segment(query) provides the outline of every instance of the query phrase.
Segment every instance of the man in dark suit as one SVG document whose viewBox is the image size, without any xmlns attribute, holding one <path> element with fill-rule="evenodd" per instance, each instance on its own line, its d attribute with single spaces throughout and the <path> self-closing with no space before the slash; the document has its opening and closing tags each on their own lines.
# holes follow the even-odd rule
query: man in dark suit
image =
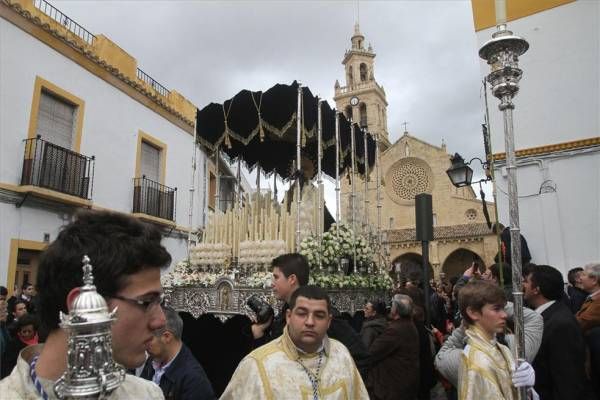
<svg viewBox="0 0 600 400">
<path fill-rule="evenodd" d="M 570 270 L 567 275 L 568 280 L 569 284 L 566 289 L 567 297 L 564 299 L 571 310 L 575 315 L 580 310 L 588 295 L 582 287 L 581 276 L 583 272 L 583 268 L 578 267 Z"/>
<path fill-rule="evenodd" d="M 563 293 L 563 278 L 561 273 L 553 267 L 546 265 L 537 265 L 530 268 L 523 283 L 524 297 L 526 302 L 537 312 L 541 314 L 544 320 L 544 329 L 541 345 L 533 364 L 536 376 L 535 389 L 540 396 L 541 400 L 580 400 L 586 398 L 585 354 L 585 344 L 582 332 L 575 318 L 570 310 L 561 300 Z"/>
<path fill-rule="evenodd" d="M 419 388 L 419 338 L 416 326 L 413 321 L 413 302 L 409 296 L 400 294 L 395 296 L 393 301 L 390 315 L 391 319 L 385 331 L 375 339 L 369 348 L 372 363 L 366 383 L 371 399 L 376 400 L 413 400 L 417 399 Z"/>
<path fill-rule="evenodd" d="M 152 381 L 160 386 L 166 400 L 211 400 L 216 399 L 212 386 L 202 367 L 194 357 L 190 350 L 181 340 L 183 329 L 183 321 L 175 310 L 169 307 L 164 307 L 163 311 L 166 318 L 166 326 L 155 333 L 154 337 L 147 347 L 147 351 L 150 356 L 146 362 L 142 371 L 141 377 Z"/>
</svg>

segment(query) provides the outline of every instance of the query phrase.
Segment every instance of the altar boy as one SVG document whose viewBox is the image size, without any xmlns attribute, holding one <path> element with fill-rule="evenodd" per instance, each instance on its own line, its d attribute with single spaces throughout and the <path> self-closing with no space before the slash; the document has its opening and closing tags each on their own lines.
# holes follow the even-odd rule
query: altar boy
<svg viewBox="0 0 600 400">
<path fill-rule="evenodd" d="M 526 386 L 531 388 L 535 382 L 535 375 L 530 364 L 523 361 L 514 372 L 515 363 L 510 351 L 507 347 L 497 341 L 496 334 L 503 333 L 506 327 L 507 314 L 504 309 L 506 302 L 506 297 L 504 291 L 496 285 L 483 281 L 473 281 L 465 286 L 460 290 L 458 300 L 461 314 L 466 325 L 467 345 L 463 352 L 461 367 L 459 374 L 459 400 L 468 400 L 484 399 L 493 400 L 512 400 L 517 398 L 517 387 Z M 537 398 L 537 394 L 530 388 L 531 398 Z"/>
</svg>

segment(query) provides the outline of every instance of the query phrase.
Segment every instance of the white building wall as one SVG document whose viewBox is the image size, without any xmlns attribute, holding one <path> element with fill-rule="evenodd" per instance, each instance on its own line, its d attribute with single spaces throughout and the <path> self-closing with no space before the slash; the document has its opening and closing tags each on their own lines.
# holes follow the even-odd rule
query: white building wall
<svg viewBox="0 0 600 400">
<path fill-rule="evenodd" d="M 521 230 L 528 242 L 534 264 L 551 264 L 566 274 L 568 270 L 600 259 L 600 148 L 596 147 L 588 150 L 520 160 L 518 164 L 518 176 L 520 223 Z M 505 167 L 497 169 L 497 188 L 498 210 L 501 220 L 508 224 L 508 210 L 507 183 Z"/>
<path fill-rule="evenodd" d="M 530 45 L 529 50 L 518 59 L 523 72 L 519 93 L 514 100 L 516 108 L 514 112 L 515 146 L 517 150 L 600 136 L 600 2 L 580 0 L 509 22 L 508 27 L 513 33 L 526 39 Z M 517 172 L 521 231 L 527 240 L 535 263 L 553 265 L 565 273 L 570 269 L 600 259 L 600 148 L 591 149 L 519 159 Z M 497 108 L 499 101 L 488 92 L 490 120 L 493 153 L 505 152 L 502 114 Z M 496 169 L 499 219 L 505 224 L 509 224 L 506 171 L 502 162 Z M 479 47 L 485 43 L 497 28 L 493 27 L 477 32 Z M 538 193 L 544 181 L 547 186 L 555 186 L 556 192 Z M 489 67 L 482 59 L 481 68 L 482 77 L 489 73 Z"/>
<path fill-rule="evenodd" d="M 92 199 L 94 206 L 128 213 L 132 211 L 133 188 L 138 132 L 142 131 L 167 144 L 165 185 L 177 188 L 176 225 L 189 227 L 189 190 L 191 183 L 191 166 L 194 137 L 126 94 L 7 21 L 0 18 L 0 183 L 19 185 L 21 176 L 24 148 L 23 140 L 27 138 L 35 79 L 39 76 L 85 101 L 82 139 L 80 154 L 96 157 L 94 174 Z M 42 231 L 56 232 L 65 220 L 52 216 L 52 212 L 25 206 L 17 209 L 13 204 L 2 203 L 0 230 L 0 284 L 5 284 L 9 242 L 11 238 L 17 238 L 42 241 Z M 201 226 L 205 209 L 203 173 L 205 155 L 198 150 L 193 228 Z M 164 241 L 175 262 L 185 258 L 187 242 L 184 238 L 169 238 Z"/>
<path fill-rule="evenodd" d="M 517 150 L 544 145 L 600 136 L 600 2 L 580 0 L 509 22 L 508 27 L 513 33 L 526 39 L 530 45 L 529 50 L 519 58 L 519 64 L 523 72 L 519 92 L 514 100 L 516 108 L 514 112 L 515 144 Z M 493 153 L 504 152 L 503 121 L 501 113 L 498 109 L 499 101 L 488 91 L 488 96 Z M 496 31 L 495 27 L 476 32 L 480 48 L 490 37 Z M 483 59 L 481 65 L 482 77 L 490 73 L 490 68 Z"/>
</svg>

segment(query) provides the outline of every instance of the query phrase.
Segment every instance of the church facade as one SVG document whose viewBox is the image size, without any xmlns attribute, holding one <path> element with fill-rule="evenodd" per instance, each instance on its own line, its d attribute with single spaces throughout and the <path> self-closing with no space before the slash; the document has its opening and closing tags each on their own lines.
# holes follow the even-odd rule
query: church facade
<svg viewBox="0 0 600 400">
<path fill-rule="evenodd" d="M 432 276 L 439 277 L 442 271 L 449 277 L 459 275 L 475 260 L 482 265 L 491 265 L 498 249 L 497 239 L 486 224 L 482 204 L 471 187 L 454 188 L 445 171 L 451 166 L 450 156 L 443 142 L 440 147 L 425 142 L 406 132 L 396 141 L 391 144 L 387 127 L 387 103 L 384 88 L 375 81 L 374 68 L 375 53 L 370 45 L 365 49 L 364 38 L 356 24 L 352 42 L 352 48 L 346 52 L 342 63 L 345 67 L 346 85 L 341 87 L 337 80 L 335 86 L 335 97 L 336 107 L 380 139 L 380 205 L 378 210 L 375 167 L 371 170 L 367 184 L 357 175 L 355 182 L 354 207 L 351 207 L 352 191 L 350 179 L 343 179 L 341 191 L 343 220 L 363 232 L 374 232 L 380 222 L 383 232 L 384 246 L 389 253 L 390 266 L 393 273 L 404 273 L 422 263 L 421 243 L 415 240 L 415 195 L 422 193 L 432 194 L 434 240 L 430 243 L 429 254 Z M 485 203 L 493 221 L 495 211 L 495 204 Z"/>
</svg>

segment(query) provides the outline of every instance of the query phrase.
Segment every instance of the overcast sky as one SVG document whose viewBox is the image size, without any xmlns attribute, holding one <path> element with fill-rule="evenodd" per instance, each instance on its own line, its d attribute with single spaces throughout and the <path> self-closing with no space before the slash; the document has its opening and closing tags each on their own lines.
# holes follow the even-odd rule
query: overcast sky
<svg viewBox="0 0 600 400">
<path fill-rule="evenodd" d="M 481 127 L 483 119 L 479 58 L 470 1 L 449 0 L 369 1 L 332 1 L 63 1 L 51 0 L 52 4 L 92 32 L 104 34 L 137 59 L 139 67 L 168 88 L 177 90 L 201 108 L 211 102 L 223 102 L 242 89 L 265 90 L 277 83 L 290 83 L 296 79 L 333 105 L 334 83 L 337 78 L 345 86 L 342 60 L 345 50 L 349 48 L 354 25 L 358 16 L 361 30 L 367 43 L 371 43 L 377 55 L 375 59 L 375 79 L 385 88 L 388 102 L 388 126 L 392 143 L 403 133 L 402 121 L 408 121 L 408 131 L 416 137 L 439 146 L 444 138 L 449 153 L 459 152 L 465 157 L 484 156 Z M 482 174 L 477 165 L 474 174 Z"/>
</svg>

